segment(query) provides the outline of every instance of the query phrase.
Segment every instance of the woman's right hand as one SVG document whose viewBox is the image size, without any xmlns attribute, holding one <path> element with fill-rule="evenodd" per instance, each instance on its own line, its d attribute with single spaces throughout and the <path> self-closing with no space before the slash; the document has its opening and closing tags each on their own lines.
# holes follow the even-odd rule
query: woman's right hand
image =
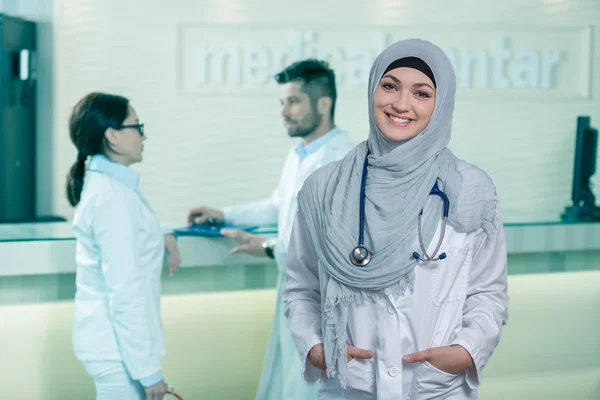
<svg viewBox="0 0 600 400">
<path fill-rule="evenodd" d="M 322 370 L 326 370 L 325 358 L 324 353 L 324 346 L 322 343 L 316 345 L 312 347 L 308 354 L 307 358 L 309 363 L 313 366 Z"/>
<path fill-rule="evenodd" d="M 326 366 L 324 352 L 324 346 L 322 343 L 316 345 L 312 347 L 307 356 L 309 363 L 315 367 L 326 371 Z M 347 362 L 350 362 L 353 358 L 364 359 L 369 359 L 374 356 L 374 352 L 370 350 L 363 349 L 348 345 L 347 346 Z"/>
<path fill-rule="evenodd" d="M 165 394 L 168 388 L 163 379 L 161 381 L 151 386 L 145 388 L 146 400 L 163 400 Z"/>
</svg>

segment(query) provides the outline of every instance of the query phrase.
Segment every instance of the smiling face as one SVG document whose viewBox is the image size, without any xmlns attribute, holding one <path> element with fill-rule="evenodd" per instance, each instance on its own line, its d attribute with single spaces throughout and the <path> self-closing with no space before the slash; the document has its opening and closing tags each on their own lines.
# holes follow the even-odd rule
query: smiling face
<svg viewBox="0 0 600 400">
<path fill-rule="evenodd" d="M 373 107 L 374 119 L 382 133 L 391 140 L 402 141 L 410 139 L 418 135 L 427 126 L 434 111 L 436 90 L 433 82 L 425 73 L 412 68 L 402 67 L 388 71 L 382 78 L 374 94 Z"/>
</svg>

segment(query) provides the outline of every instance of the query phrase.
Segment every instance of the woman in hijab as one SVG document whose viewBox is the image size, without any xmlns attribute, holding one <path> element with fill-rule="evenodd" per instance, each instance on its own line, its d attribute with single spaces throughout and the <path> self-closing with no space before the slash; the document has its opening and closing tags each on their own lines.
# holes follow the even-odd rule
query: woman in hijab
<svg viewBox="0 0 600 400">
<path fill-rule="evenodd" d="M 498 342 L 507 317 L 507 261 L 506 246 L 495 187 L 486 173 L 472 165 L 457 159 L 447 147 L 450 140 L 456 85 L 453 67 L 442 50 L 428 41 L 413 39 L 396 42 L 378 56 L 371 70 L 369 81 L 369 137 L 342 160 L 319 169 L 308 179 L 299 194 L 299 209 L 292 236 L 287 264 L 287 281 L 283 296 L 290 329 L 305 365 L 304 378 L 309 382 L 320 380 L 319 399 L 476 399 L 482 371 Z M 447 196 L 449 208 L 445 219 L 442 197 L 429 195 L 434 186 Z"/>
</svg>

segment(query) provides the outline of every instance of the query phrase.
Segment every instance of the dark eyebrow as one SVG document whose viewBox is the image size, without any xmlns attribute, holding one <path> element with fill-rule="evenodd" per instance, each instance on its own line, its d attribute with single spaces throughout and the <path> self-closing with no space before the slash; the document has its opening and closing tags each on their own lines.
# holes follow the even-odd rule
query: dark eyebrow
<svg viewBox="0 0 600 400">
<path fill-rule="evenodd" d="M 395 82 L 397 84 L 401 84 L 401 81 L 392 75 L 391 74 L 387 74 L 381 79 L 386 78 L 388 78 Z M 433 90 L 435 89 L 430 85 L 426 83 L 417 83 L 412 86 L 414 87 L 421 87 L 426 86 Z"/>
<path fill-rule="evenodd" d="M 426 86 L 433 90 L 435 89 L 430 85 L 426 83 L 417 83 L 412 86 L 416 88 L 418 87 L 421 87 Z"/>
<path fill-rule="evenodd" d="M 285 100 L 290 101 L 301 101 L 300 97 L 299 97 L 295 95 L 291 95 L 283 98 L 280 98 L 280 104 L 283 104 Z"/>
</svg>

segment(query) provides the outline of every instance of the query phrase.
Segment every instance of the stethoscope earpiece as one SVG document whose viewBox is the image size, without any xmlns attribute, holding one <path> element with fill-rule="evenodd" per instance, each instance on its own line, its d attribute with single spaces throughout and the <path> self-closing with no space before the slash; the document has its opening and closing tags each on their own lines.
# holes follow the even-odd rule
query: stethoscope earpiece
<svg viewBox="0 0 600 400">
<path fill-rule="evenodd" d="M 413 252 L 412 257 L 415 259 L 422 261 L 436 261 L 445 259 L 447 257 L 445 252 L 441 253 L 437 258 L 421 258 L 421 256 L 419 253 L 415 252 Z"/>
</svg>

